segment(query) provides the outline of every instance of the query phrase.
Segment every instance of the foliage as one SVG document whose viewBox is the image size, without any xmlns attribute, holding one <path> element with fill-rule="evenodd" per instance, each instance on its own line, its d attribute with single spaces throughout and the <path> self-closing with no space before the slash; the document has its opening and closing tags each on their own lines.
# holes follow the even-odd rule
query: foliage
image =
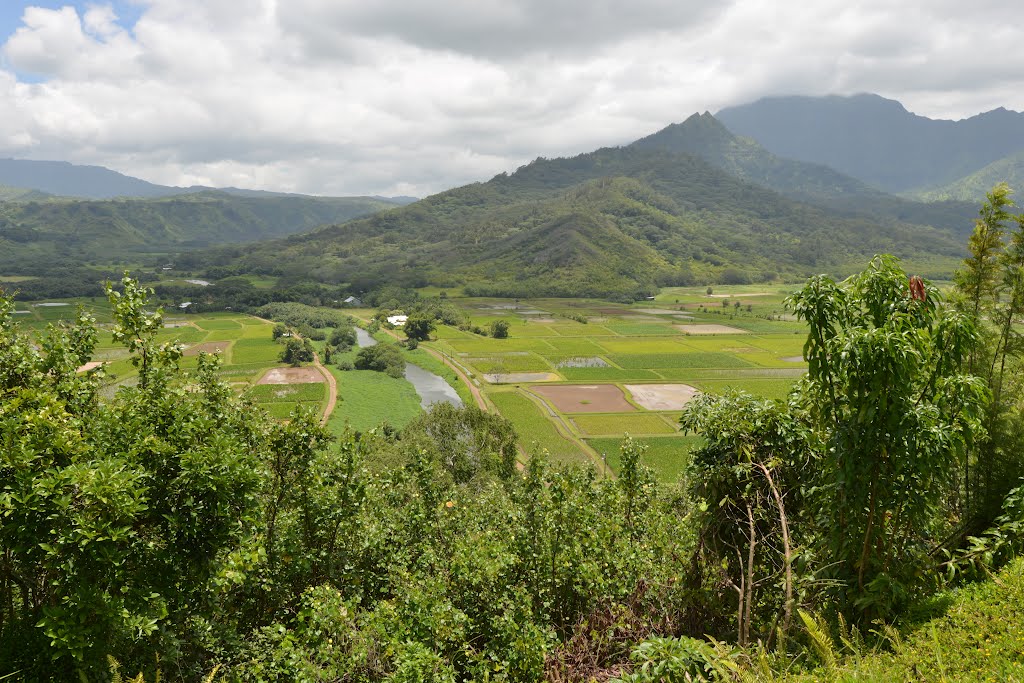
<svg viewBox="0 0 1024 683">
<path fill-rule="evenodd" d="M 305 362 L 312 362 L 314 359 L 314 352 L 311 343 L 308 339 L 302 339 L 295 337 L 290 337 L 285 340 L 285 348 L 281 352 L 279 358 L 282 362 L 290 364 L 294 367 L 298 367 Z"/>
<path fill-rule="evenodd" d="M 395 378 L 400 378 L 404 375 L 405 365 L 405 360 L 400 349 L 394 344 L 381 343 L 371 346 L 362 348 L 358 351 L 354 363 L 354 368 L 362 370 L 371 370 L 384 373 Z"/>
<path fill-rule="evenodd" d="M 508 337 L 509 333 L 509 325 L 508 321 L 502 320 L 495 320 L 490 327 L 490 336 L 496 339 L 503 339 Z"/>
<path fill-rule="evenodd" d="M 989 193 L 968 243 L 969 255 L 955 275 L 959 307 L 981 332 L 970 349 L 969 366 L 974 373 L 984 379 L 992 395 L 985 417 L 986 435 L 964 459 L 961 496 L 961 506 L 969 527 L 980 528 L 991 522 L 1007 492 L 1024 472 L 1024 459 L 1020 455 L 1024 437 L 1020 432 L 1019 419 L 1024 400 L 1017 374 L 1024 342 L 1016 323 L 1024 313 L 1024 214 L 1014 216 L 1009 210 L 1013 205 L 1008 186 L 1000 183 Z M 1006 245 L 1007 225 L 1011 220 L 1017 224 Z"/>
<path fill-rule="evenodd" d="M 415 313 L 408 316 L 403 329 L 406 335 L 410 340 L 421 341 L 428 341 L 430 334 L 435 328 L 434 318 L 424 313 Z"/>
<path fill-rule="evenodd" d="M 330 327 L 339 328 L 347 328 L 352 326 L 351 318 L 342 311 L 312 306 L 294 302 L 274 302 L 262 306 L 255 310 L 256 315 L 284 323 L 290 327 L 297 328 L 304 325 L 317 329 Z"/>
<path fill-rule="evenodd" d="M 969 319 L 941 304 L 937 290 L 916 279 L 910 282 L 892 257 L 877 257 L 864 272 L 841 285 L 825 277 L 812 278 L 791 300 L 793 311 L 811 327 L 804 353 L 810 373 L 801 389 L 810 421 L 823 445 L 823 458 L 818 468 L 821 490 L 829 502 L 821 508 L 836 577 L 847 586 L 846 595 L 863 614 L 884 615 L 899 607 L 925 585 L 929 551 L 943 529 L 946 496 L 954 489 L 953 475 L 972 441 L 983 431 L 981 420 L 988 393 L 978 379 L 961 373 L 976 335 Z"/>
</svg>

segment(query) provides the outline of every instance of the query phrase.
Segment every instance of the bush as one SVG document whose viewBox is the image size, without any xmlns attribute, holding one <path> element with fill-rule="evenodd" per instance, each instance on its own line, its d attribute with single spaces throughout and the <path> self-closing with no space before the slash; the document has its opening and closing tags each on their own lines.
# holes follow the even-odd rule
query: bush
<svg viewBox="0 0 1024 683">
<path fill-rule="evenodd" d="M 496 339 L 500 339 L 507 338 L 510 326 L 508 322 L 504 320 L 497 320 L 490 325 L 491 336 Z"/>
<path fill-rule="evenodd" d="M 398 347 L 392 344 L 378 344 L 360 350 L 357 354 L 354 365 L 355 369 L 371 370 L 381 372 L 395 378 L 400 378 L 404 376 L 405 361 Z"/>
</svg>

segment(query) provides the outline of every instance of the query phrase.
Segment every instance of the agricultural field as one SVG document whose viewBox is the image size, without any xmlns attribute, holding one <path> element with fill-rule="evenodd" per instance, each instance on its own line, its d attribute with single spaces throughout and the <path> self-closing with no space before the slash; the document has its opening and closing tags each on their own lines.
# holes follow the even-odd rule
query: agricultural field
<svg viewBox="0 0 1024 683">
<path fill-rule="evenodd" d="M 525 449 L 546 448 L 554 461 L 618 468 L 620 442 L 628 433 L 647 447 L 643 460 L 666 482 L 677 481 L 696 439 L 679 431 L 678 421 L 687 401 L 697 394 L 743 391 L 768 399 L 783 399 L 807 370 L 802 355 L 806 327 L 785 312 L 783 301 L 792 288 L 775 286 L 733 286 L 717 288 L 667 288 L 653 300 L 630 305 L 591 300 L 544 299 L 520 300 L 448 298 L 463 308 L 472 323 L 486 329 L 495 319 L 509 322 L 509 338 L 495 339 L 440 325 L 430 345 L 466 369 L 489 403 L 514 423 Z"/>
<path fill-rule="evenodd" d="M 222 360 L 220 375 L 224 381 L 275 418 L 286 419 L 297 404 L 321 414 L 327 399 L 327 386 L 322 375 L 313 367 L 299 369 L 301 376 L 277 360 L 283 347 L 272 339 L 273 324 L 239 313 L 211 313 L 190 315 L 174 310 L 164 310 L 164 327 L 156 338 L 162 342 L 177 341 L 185 347 L 180 366 L 186 369 L 198 368 L 198 357 L 201 352 L 220 353 Z M 16 318 L 23 328 L 39 333 L 52 323 L 75 320 L 79 305 L 96 319 L 100 329 L 97 347 L 90 366 L 102 365 L 106 376 L 103 393 L 110 397 L 119 387 L 132 385 L 136 380 L 136 372 L 122 346 L 113 342 L 108 331 L 112 323 L 109 304 L 105 298 L 35 302 L 18 302 Z"/>
</svg>

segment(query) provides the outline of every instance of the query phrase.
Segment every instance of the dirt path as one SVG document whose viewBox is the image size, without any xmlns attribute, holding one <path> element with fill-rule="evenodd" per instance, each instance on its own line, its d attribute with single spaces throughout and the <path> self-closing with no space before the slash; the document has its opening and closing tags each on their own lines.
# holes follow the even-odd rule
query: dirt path
<svg viewBox="0 0 1024 683">
<path fill-rule="evenodd" d="M 321 422 L 323 426 L 326 425 L 330 416 L 335 408 L 337 400 L 337 382 L 333 375 L 321 362 L 318 354 L 314 350 L 313 359 L 313 364 L 324 377 L 327 382 L 329 392 L 328 399 Z"/>
</svg>

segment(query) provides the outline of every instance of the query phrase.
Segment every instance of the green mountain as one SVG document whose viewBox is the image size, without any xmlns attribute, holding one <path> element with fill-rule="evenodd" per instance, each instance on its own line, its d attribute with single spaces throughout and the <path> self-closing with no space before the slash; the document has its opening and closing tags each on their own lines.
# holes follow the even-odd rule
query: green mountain
<svg viewBox="0 0 1024 683">
<path fill-rule="evenodd" d="M 641 146 L 600 150 L 566 159 L 539 159 L 508 175 L 450 190 L 399 209 L 275 241 L 193 257 L 202 265 L 217 266 L 217 274 L 258 273 L 349 285 L 359 291 L 384 283 L 462 285 L 475 294 L 637 297 L 660 284 L 681 284 L 714 279 L 730 268 L 751 281 L 780 274 L 797 277 L 821 270 L 846 271 L 878 252 L 942 258 L 948 266 L 962 253 L 962 237 L 931 227 L 840 213 L 789 199 L 772 190 L 738 179 L 694 155 Z"/>
<path fill-rule="evenodd" d="M 1020 151 L 990 164 L 975 172 L 946 185 L 909 192 L 907 195 L 925 201 L 936 201 L 957 200 L 977 203 L 984 200 L 986 195 L 997 183 L 1006 182 L 1015 192 L 1015 196 L 1020 199 L 1024 190 L 1024 151 Z"/>
<path fill-rule="evenodd" d="M 342 221 L 392 207 L 392 203 L 370 198 L 321 198 L 298 196 L 238 196 L 220 192 L 205 192 L 150 200 L 76 200 L 53 198 L 42 201 L 0 201 L 0 267 L 30 275 L 36 264 L 52 265 L 54 259 L 108 263 L 148 253 L 159 253 L 271 238 L 308 230 L 320 225 Z"/>
<path fill-rule="evenodd" d="M 53 198 L 53 196 L 41 191 L 30 189 L 0 185 L 0 202 L 44 201 Z"/>
<path fill-rule="evenodd" d="M 936 120 L 910 113 L 898 102 L 875 95 L 864 94 L 848 97 L 773 97 L 718 112 L 716 117 L 733 132 L 756 140 L 771 152 L 783 157 L 825 165 L 886 191 L 895 193 L 952 183 L 1024 148 L 1024 114 L 1001 108 L 958 121 Z"/>
<path fill-rule="evenodd" d="M 940 204 L 928 204 L 899 197 L 880 191 L 861 181 L 820 164 L 784 158 L 770 152 L 753 139 L 736 135 L 711 114 L 693 114 L 682 123 L 673 124 L 658 132 L 634 142 L 632 147 L 693 154 L 735 177 L 773 190 L 799 201 L 820 204 L 844 213 L 869 215 L 883 219 L 925 224 L 955 230 L 965 224 L 970 224 L 977 212 L 976 202 L 944 202 Z"/>
</svg>

